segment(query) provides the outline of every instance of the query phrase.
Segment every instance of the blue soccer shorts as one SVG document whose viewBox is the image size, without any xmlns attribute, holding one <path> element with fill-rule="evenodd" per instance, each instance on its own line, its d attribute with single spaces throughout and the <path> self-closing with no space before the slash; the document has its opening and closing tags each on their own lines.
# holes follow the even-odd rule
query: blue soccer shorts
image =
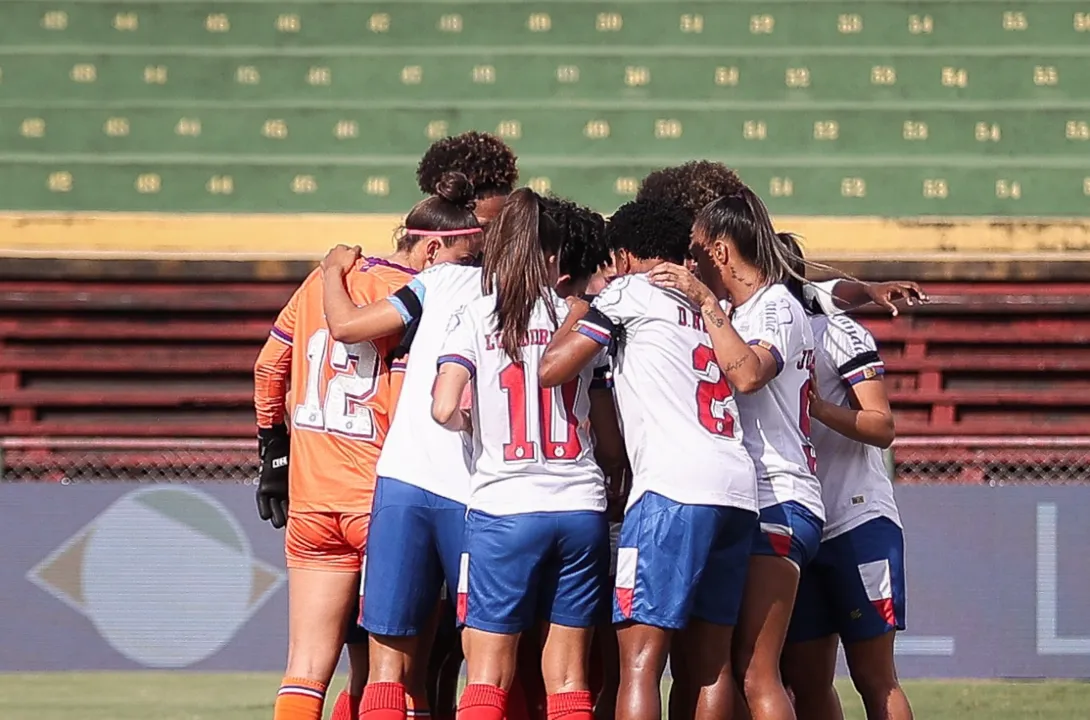
<svg viewBox="0 0 1090 720">
<path fill-rule="evenodd" d="M 511 634 L 524 631 L 540 620 L 571 627 L 591 627 L 601 620 L 602 588 L 605 584 L 609 563 L 608 523 L 604 513 L 591 511 L 539 512 L 498 516 L 471 509 L 467 516 L 457 602 L 459 621 L 467 627 L 497 633 Z"/>
<path fill-rule="evenodd" d="M 379 477 L 376 486 L 363 574 L 362 627 L 374 635 L 415 636 L 426 627 L 435 610 L 444 580 L 450 588 L 456 585 L 465 524 L 466 508 L 462 504 L 392 478 Z"/>
<path fill-rule="evenodd" d="M 845 644 L 876 638 L 894 630 L 904 630 L 906 601 L 903 531 L 891 519 L 879 517 L 823 542 L 815 559 L 802 573 L 787 642 L 803 642 L 838 634 Z"/>
<path fill-rule="evenodd" d="M 760 555 L 784 557 L 790 560 L 801 570 L 814 558 L 820 545 L 824 522 L 799 502 L 789 501 L 761 509 L 758 525 L 755 529 L 752 550 L 752 555 Z"/>
<path fill-rule="evenodd" d="M 715 624 L 731 626 L 736 623 L 746 576 L 757 514 L 739 508 L 678 503 L 654 492 L 645 492 L 626 513 L 620 535 L 613 603 L 613 619 L 615 623 L 633 622 L 668 629 L 683 629 L 693 617 Z"/>
</svg>

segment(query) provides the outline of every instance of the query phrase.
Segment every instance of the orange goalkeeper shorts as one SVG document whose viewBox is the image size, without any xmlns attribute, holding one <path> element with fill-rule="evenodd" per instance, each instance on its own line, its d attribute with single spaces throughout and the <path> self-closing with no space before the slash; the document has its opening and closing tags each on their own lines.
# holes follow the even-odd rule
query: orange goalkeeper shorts
<svg viewBox="0 0 1090 720">
<path fill-rule="evenodd" d="M 288 568 L 357 573 L 361 570 L 362 559 L 365 554 L 370 517 L 370 513 L 352 513 L 318 512 L 294 513 L 289 512 L 285 540 L 286 563 Z"/>
</svg>

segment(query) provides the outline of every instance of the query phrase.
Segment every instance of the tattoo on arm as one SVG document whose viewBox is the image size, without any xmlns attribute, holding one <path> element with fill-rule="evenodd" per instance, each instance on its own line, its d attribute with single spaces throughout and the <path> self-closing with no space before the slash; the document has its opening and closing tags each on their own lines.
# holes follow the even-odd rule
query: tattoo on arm
<svg viewBox="0 0 1090 720">
<path fill-rule="evenodd" d="M 705 307 L 702 312 L 707 321 L 711 323 L 718 328 L 722 328 L 725 323 L 725 318 L 721 310 L 717 307 Z"/>
<path fill-rule="evenodd" d="M 749 356 L 743 356 L 721 367 L 724 372 L 731 372 L 738 369 L 748 361 Z"/>
</svg>

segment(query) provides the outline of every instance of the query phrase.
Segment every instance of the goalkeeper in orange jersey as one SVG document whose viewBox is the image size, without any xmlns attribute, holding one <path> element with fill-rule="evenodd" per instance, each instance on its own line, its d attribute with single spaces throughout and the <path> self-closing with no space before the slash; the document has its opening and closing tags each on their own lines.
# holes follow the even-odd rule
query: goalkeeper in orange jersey
<svg viewBox="0 0 1090 720">
<path fill-rule="evenodd" d="M 257 410 L 261 472 L 257 495 L 260 517 L 286 529 L 285 548 L 288 570 L 289 606 L 289 642 L 287 668 L 275 703 L 274 720 L 320 720 L 327 688 L 344 644 L 346 622 L 353 616 L 363 567 L 377 459 L 394 411 L 400 384 L 398 355 L 404 355 L 404 337 L 347 345 L 332 340 L 324 317 L 321 272 L 316 270 L 305 280 L 278 317 L 255 366 L 255 406 Z M 440 262 L 473 263 L 477 259 L 482 232 L 473 210 L 473 189 L 467 177 L 451 172 L 438 178 L 433 195 L 417 204 L 405 219 L 394 255 L 387 258 L 360 258 L 346 282 L 354 302 L 364 304 L 382 299 L 404 286 L 417 271 Z M 349 687 L 337 709 L 348 717 L 355 717 L 367 666 L 367 645 L 349 646 L 355 687 Z"/>
</svg>

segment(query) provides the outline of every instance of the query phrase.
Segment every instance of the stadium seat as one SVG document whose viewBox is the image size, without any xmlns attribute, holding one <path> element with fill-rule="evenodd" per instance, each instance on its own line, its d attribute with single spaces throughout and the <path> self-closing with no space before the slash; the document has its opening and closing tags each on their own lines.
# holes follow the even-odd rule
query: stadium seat
<svg viewBox="0 0 1090 720">
<path fill-rule="evenodd" d="M 1090 362 L 1083 349 L 1090 340 L 1090 304 L 1083 285 L 1057 284 L 929 286 L 935 303 L 895 320 L 873 315 L 866 322 L 876 337 L 887 366 L 891 401 L 898 413 L 899 433 L 939 436 L 962 435 L 1014 436 L 1057 435 L 1084 435 L 1090 432 L 1087 373 Z"/>
<path fill-rule="evenodd" d="M 838 216 L 846 232 L 855 218 L 974 218 L 978 228 L 999 225 L 988 218 L 1084 218 L 1090 195 L 1090 55 L 1090 7 L 1058 0 L 1024 3 L 884 2 L 788 0 L 530 3 L 327 0 L 295 4 L 233 0 L 98 2 L 8 0 L 0 28 L 0 206 L 3 213 L 132 213 L 143 220 L 301 213 L 401 214 L 419 198 L 414 166 L 429 142 L 469 129 L 494 131 L 518 152 L 522 181 L 539 190 L 567 194 L 607 212 L 634 195 L 642 175 L 664 165 L 702 156 L 728 163 L 767 200 L 777 218 Z M 0 435 L 252 438 L 250 364 L 293 283 L 0 282 Z M 931 437 L 1090 434 L 1084 347 L 1090 339 L 1090 309 L 1062 298 L 1086 296 L 1086 285 L 963 285 L 931 288 L 943 302 L 894 321 L 876 314 L 865 319 L 881 342 L 900 434 Z M 1085 225 L 1066 233 L 1040 233 L 1029 223 L 973 236 L 973 253 L 1012 248 L 1057 254 L 1084 246 Z M 81 226 L 55 220 L 37 233 L 81 236 Z M 959 247 L 926 248 L 956 262 Z M 268 235 L 253 232 L 252 249 L 264 252 Z M 920 232 L 945 238 L 938 222 Z M 135 222 L 128 234 L 142 239 L 145 226 Z M 374 246 L 388 245 L 387 222 Z"/>
<path fill-rule="evenodd" d="M 247 437 L 252 435 L 252 364 L 274 317 L 293 290 L 293 283 L 227 282 L 216 284 L 4 282 L 0 290 L 0 435 L 72 435 L 188 437 Z M 1082 286 L 1064 285 L 931 285 L 934 303 L 895 319 L 873 313 L 863 320 L 876 335 L 888 368 L 888 384 L 901 435 L 948 436 L 1090 435 L 1090 384 L 1085 380 L 1090 364 L 1084 349 L 1090 341 L 1090 303 Z"/>
<path fill-rule="evenodd" d="M 1090 59 L 1070 50 L 1086 46 L 1090 14 L 1067 2 L 1036 2 L 1020 8 L 982 3 L 850 2 L 640 3 L 632 7 L 605 2 L 549 4 L 450 2 L 355 3 L 344 0 L 291 6 L 246 2 L 145 3 L 128 4 L 7 2 L 0 37 L 0 155 L 0 207 L 10 210 L 204 212 L 393 212 L 419 197 L 411 176 L 415 160 L 431 140 L 471 128 L 498 132 L 521 153 L 524 179 L 609 210 L 633 195 L 638 178 L 654 167 L 694 157 L 721 158 L 739 169 L 781 215 L 917 215 L 1078 216 L 1090 196 L 1090 117 L 1083 106 L 1090 97 Z"/>
<path fill-rule="evenodd" d="M 268 334 L 270 322 L 295 287 L 289 284 L 234 284 L 30 283 L 0 282 L 0 436 L 182 437 L 249 437 L 253 436 L 252 370 L 258 349 Z"/>
</svg>

